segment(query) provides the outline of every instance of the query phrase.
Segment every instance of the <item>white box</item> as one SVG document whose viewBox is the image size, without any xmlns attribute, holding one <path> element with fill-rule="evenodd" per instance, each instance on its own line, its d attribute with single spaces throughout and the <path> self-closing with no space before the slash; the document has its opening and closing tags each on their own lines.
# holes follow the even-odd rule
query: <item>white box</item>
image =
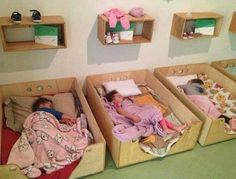
<svg viewBox="0 0 236 179">
<path fill-rule="evenodd" d="M 214 33 L 215 27 L 202 27 L 198 28 L 195 28 L 195 33 L 199 33 L 203 35 L 214 35 Z"/>
<path fill-rule="evenodd" d="M 53 46 L 58 46 L 58 37 L 56 36 L 35 36 L 35 43 L 37 43 Z"/>
<path fill-rule="evenodd" d="M 121 31 L 119 32 L 120 38 L 120 40 L 133 40 L 133 31 Z"/>
</svg>

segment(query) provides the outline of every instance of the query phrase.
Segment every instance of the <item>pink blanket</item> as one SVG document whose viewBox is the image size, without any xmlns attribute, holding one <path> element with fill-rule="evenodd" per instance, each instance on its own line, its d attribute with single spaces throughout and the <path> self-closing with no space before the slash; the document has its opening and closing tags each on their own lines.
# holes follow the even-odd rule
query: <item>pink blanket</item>
<svg viewBox="0 0 236 179">
<path fill-rule="evenodd" d="M 56 118 L 52 115 L 46 112 L 40 111 L 33 113 L 26 118 L 24 125 L 24 129 L 21 136 L 18 140 L 14 145 L 12 149 L 8 159 L 8 163 L 13 163 L 18 165 L 27 176 L 32 178 L 36 177 L 42 173 L 39 169 L 43 169 L 46 173 L 50 173 L 56 170 L 60 169 L 76 160 L 80 159 L 83 154 L 84 150 L 88 144 L 88 140 L 89 132 L 86 128 L 81 129 L 81 118 L 78 118 L 76 125 L 70 126 L 64 124 L 60 124 Z"/>
<path fill-rule="evenodd" d="M 196 104 L 200 109 L 211 117 L 216 118 L 218 118 L 221 114 L 217 109 L 215 105 L 211 102 L 208 96 L 204 95 L 188 95 L 188 96 L 192 102 Z"/>
</svg>

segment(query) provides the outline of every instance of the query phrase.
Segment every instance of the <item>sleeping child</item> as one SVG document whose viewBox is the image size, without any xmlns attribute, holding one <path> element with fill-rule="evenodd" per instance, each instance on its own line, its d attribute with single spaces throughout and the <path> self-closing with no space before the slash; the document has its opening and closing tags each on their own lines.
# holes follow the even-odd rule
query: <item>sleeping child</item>
<svg viewBox="0 0 236 179">
<path fill-rule="evenodd" d="M 164 133 L 168 134 L 177 132 L 179 133 L 183 131 L 187 126 L 186 124 L 178 126 L 177 126 L 170 122 L 166 120 L 160 110 L 156 107 L 152 105 L 140 105 L 136 103 L 134 97 L 132 97 L 124 98 L 120 93 L 115 90 L 112 91 L 105 95 L 105 98 L 115 106 L 117 112 L 131 120 L 131 122 L 141 125 L 145 125 L 149 124 L 153 125 L 154 128 L 158 128 L 159 124 L 164 132 Z"/>
<path fill-rule="evenodd" d="M 61 123 L 63 123 L 71 126 L 76 123 L 76 118 L 58 111 L 52 108 L 53 106 L 53 105 L 52 101 L 46 98 L 42 97 L 41 97 L 37 99 L 36 99 L 33 104 L 32 106 L 32 110 L 33 112 L 38 111 L 44 111 L 49 113 L 56 117 L 59 121 Z"/>
<path fill-rule="evenodd" d="M 230 118 L 226 116 L 221 114 L 213 103 L 209 98 L 207 95 L 207 94 L 206 90 L 204 86 L 204 82 L 200 79 L 196 79 L 198 78 L 190 80 L 189 80 L 186 85 L 179 85 L 178 87 L 182 89 L 183 89 L 184 92 L 193 103 L 197 105 L 200 109 L 211 117 L 214 118 L 224 118 L 226 123 L 229 124 L 230 128 L 230 130 L 236 130 L 236 119 L 230 119 Z"/>
</svg>

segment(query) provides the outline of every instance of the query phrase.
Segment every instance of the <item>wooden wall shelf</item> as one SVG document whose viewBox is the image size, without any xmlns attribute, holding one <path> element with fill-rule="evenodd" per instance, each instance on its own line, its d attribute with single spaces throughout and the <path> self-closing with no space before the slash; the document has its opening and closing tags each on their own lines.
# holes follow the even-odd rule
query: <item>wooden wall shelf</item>
<svg viewBox="0 0 236 179">
<path fill-rule="evenodd" d="M 236 12 L 234 12 L 232 18 L 231 23 L 229 29 L 230 32 L 235 33 L 236 33 Z"/>
<path fill-rule="evenodd" d="M 137 17 L 137 18 L 130 15 L 127 15 L 131 23 L 133 22 L 135 23 L 135 27 L 133 28 L 136 28 L 136 25 L 140 23 L 143 27 L 142 28 L 142 32 L 139 34 L 135 34 L 135 32 L 134 31 L 133 40 L 120 40 L 118 44 L 118 45 L 123 44 L 131 44 L 144 43 L 151 42 L 153 31 L 154 22 L 154 18 L 150 17 L 150 16 L 146 14 L 142 17 Z M 109 44 L 106 44 L 105 41 L 105 37 L 106 33 L 110 31 L 110 30 L 107 17 L 103 16 L 105 15 L 100 14 L 99 16 L 98 14 L 98 19 L 97 36 L 100 41 L 103 45 L 114 45 L 113 43 Z"/>
<path fill-rule="evenodd" d="M 222 25 L 223 17 L 222 15 L 212 12 L 190 12 L 186 13 L 174 13 L 173 18 L 171 31 L 171 35 L 172 35 L 177 38 L 183 40 L 183 36 L 186 23 L 189 21 L 193 21 L 201 19 L 213 19 L 216 21 L 215 26 L 214 33 L 215 34 L 211 35 L 193 34 L 193 38 L 191 38 L 191 39 L 207 37 L 214 37 L 219 36 L 220 30 Z M 189 37 L 188 39 L 190 39 Z"/>
<path fill-rule="evenodd" d="M 66 48 L 66 42 L 65 27 L 65 23 L 64 19 L 60 16 L 42 16 L 41 18 L 41 22 L 39 23 L 35 23 L 32 21 L 32 17 L 24 17 L 22 18 L 22 22 L 19 24 L 15 24 L 11 21 L 10 17 L 0 17 L 0 35 L 3 46 L 4 51 L 17 51 L 34 50 L 47 49 L 51 49 Z M 58 29 L 58 46 L 54 46 L 41 44 L 37 43 L 36 44 L 34 40 L 26 41 L 8 41 L 5 31 L 8 29 L 26 28 L 30 28 L 35 26 L 36 25 L 52 25 L 57 27 Z"/>
</svg>

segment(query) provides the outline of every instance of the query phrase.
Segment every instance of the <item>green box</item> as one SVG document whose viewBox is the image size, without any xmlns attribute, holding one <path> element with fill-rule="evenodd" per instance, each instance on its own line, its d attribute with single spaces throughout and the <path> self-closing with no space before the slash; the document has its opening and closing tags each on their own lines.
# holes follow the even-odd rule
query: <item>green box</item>
<svg viewBox="0 0 236 179">
<path fill-rule="evenodd" d="M 35 25 L 34 27 L 35 39 L 35 43 L 43 44 L 53 46 L 57 46 L 58 44 L 58 28 L 57 26 L 43 25 Z"/>
<path fill-rule="evenodd" d="M 196 20 L 195 21 L 195 28 L 208 27 L 215 27 L 216 21 L 215 19 L 198 19 Z"/>
<path fill-rule="evenodd" d="M 124 29 L 121 24 L 122 23 L 118 22 L 117 23 L 115 28 L 110 28 L 110 31 L 113 32 L 129 31 L 134 31 L 135 25 L 135 23 L 133 22 L 130 23 L 130 28 L 128 29 Z"/>
</svg>

